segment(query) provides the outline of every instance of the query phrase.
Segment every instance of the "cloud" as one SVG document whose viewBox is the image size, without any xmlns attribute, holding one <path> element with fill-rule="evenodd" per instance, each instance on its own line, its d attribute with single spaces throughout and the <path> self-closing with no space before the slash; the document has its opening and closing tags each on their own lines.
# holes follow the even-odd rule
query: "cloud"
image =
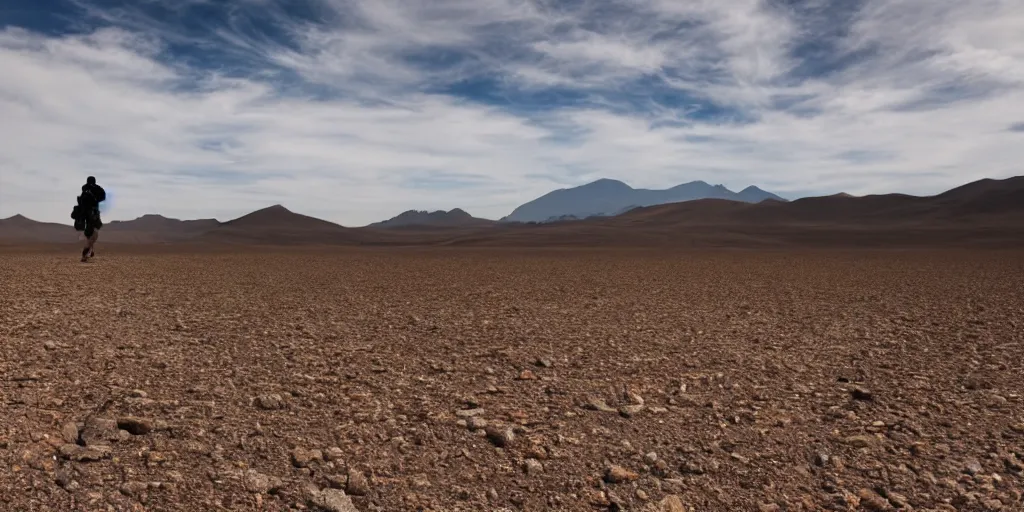
<svg viewBox="0 0 1024 512">
<path fill-rule="evenodd" d="M 549 190 L 606 177 L 645 187 L 666 187 L 699 178 L 739 189 L 751 184 L 785 195 L 810 193 L 935 192 L 976 179 L 1019 174 L 1019 106 L 1024 98 L 1024 6 L 1001 0 L 956 3 L 884 0 L 787 2 L 746 0 L 679 2 L 664 0 L 576 0 L 572 2 L 505 0 L 244 0 L 226 4 L 201 0 L 129 2 L 74 0 L 75 7 L 42 24 L 0 19 L 0 192 L 0 217 L 21 213 L 42 220 L 63 221 L 83 179 L 93 173 L 113 192 L 108 218 L 130 218 L 152 212 L 187 218 L 215 216 L 224 220 L 273 203 L 349 225 L 364 225 L 410 209 L 460 209 L 494 218 Z"/>
</svg>

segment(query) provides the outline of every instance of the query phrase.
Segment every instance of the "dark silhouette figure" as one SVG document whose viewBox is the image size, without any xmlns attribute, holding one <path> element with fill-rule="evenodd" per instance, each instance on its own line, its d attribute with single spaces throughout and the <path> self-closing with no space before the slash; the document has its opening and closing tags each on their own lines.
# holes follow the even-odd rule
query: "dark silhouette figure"
<svg viewBox="0 0 1024 512">
<path fill-rule="evenodd" d="M 81 261 L 85 262 L 94 255 L 94 249 L 102 224 L 100 216 L 99 205 L 106 197 L 105 190 L 96 183 L 95 177 L 90 176 L 82 187 L 81 195 L 77 197 L 78 205 L 73 209 L 72 217 L 75 221 L 75 229 L 84 232 L 86 239 L 86 245 L 82 251 Z"/>
</svg>

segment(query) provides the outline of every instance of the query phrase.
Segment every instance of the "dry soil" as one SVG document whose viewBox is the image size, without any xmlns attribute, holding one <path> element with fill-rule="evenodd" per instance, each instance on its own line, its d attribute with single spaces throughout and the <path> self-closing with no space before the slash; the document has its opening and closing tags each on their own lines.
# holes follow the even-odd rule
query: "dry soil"
<svg viewBox="0 0 1024 512">
<path fill-rule="evenodd" d="M 560 510 L 1024 510 L 1024 256 L 1013 252 L 828 252 L 524 250 L 330 250 L 221 252 L 136 248 L 129 252 L 101 252 L 92 263 L 79 264 L 76 250 L 8 250 L 0 255 L 0 509 L 7 510 Z"/>
</svg>

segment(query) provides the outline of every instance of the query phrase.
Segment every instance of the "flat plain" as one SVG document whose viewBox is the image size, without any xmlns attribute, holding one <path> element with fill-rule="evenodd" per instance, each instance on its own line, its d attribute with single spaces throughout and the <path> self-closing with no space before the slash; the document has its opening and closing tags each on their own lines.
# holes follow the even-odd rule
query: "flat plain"
<svg viewBox="0 0 1024 512">
<path fill-rule="evenodd" d="M 77 248 L 8 248 L 0 252 L 0 509 L 9 510 L 559 510 L 742 511 L 853 510 L 1023 510 L 1024 501 L 1024 253 L 1009 251 L 907 251 L 512 249 L 302 249 L 114 247 L 101 245 L 93 263 L 77 263 Z"/>
</svg>

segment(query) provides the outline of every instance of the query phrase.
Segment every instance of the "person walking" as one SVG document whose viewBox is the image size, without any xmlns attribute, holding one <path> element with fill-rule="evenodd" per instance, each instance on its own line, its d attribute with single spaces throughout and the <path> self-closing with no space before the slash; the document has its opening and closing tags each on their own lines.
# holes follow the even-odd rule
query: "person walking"
<svg viewBox="0 0 1024 512">
<path fill-rule="evenodd" d="M 106 199 L 105 190 L 97 184 L 94 176 L 88 176 L 85 186 L 83 184 L 81 194 L 78 198 L 79 214 L 87 245 L 82 250 L 81 262 L 87 262 L 94 254 L 94 247 L 99 235 L 99 231 L 103 225 L 100 216 L 99 204 Z"/>
</svg>

